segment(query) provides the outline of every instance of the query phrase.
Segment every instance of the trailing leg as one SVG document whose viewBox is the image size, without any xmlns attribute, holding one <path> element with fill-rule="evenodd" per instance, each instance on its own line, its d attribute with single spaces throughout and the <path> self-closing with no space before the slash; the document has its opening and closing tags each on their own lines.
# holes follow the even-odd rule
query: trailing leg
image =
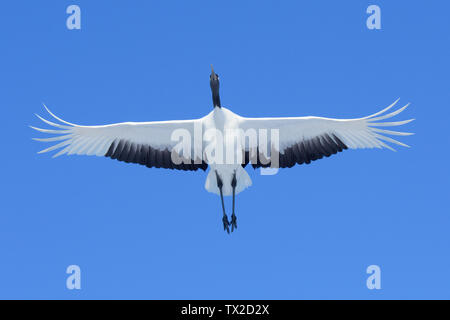
<svg viewBox="0 0 450 320">
<path fill-rule="evenodd" d="M 237 183 L 236 176 L 236 171 L 233 176 L 233 178 L 231 182 L 233 196 L 232 194 L 232 198 L 233 197 L 232 202 L 232 206 L 231 225 L 231 230 L 233 233 L 234 229 L 237 229 L 237 219 L 235 215 L 235 191 Z"/>
<path fill-rule="evenodd" d="M 229 223 L 228 218 L 226 214 L 225 209 L 223 195 L 222 186 L 223 188 L 223 183 L 216 170 L 217 187 L 218 186 L 220 193 L 222 206 L 223 212 L 223 218 L 222 218 L 224 229 L 225 231 L 226 229 L 227 233 L 230 233 L 229 227 Z"/>
</svg>

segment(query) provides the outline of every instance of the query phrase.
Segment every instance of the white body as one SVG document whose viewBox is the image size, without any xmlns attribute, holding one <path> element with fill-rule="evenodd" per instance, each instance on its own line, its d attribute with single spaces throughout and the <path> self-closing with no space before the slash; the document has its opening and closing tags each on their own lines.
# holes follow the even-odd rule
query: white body
<svg viewBox="0 0 450 320">
<path fill-rule="evenodd" d="M 231 183 L 234 173 L 236 174 L 237 183 L 235 193 L 236 195 L 248 187 L 251 186 L 252 182 L 248 174 L 242 166 L 241 162 L 235 161 L 231 163 L 226 163 L 228 161 L 223 161 L 224 163 L 210 163 L 210 171 L 207 177 L 205 185 L 206 190 L 213 193 L 220 194 L 220 193 L 217 183 L 216 171 L 223 182 L 223 195 L 228 196 L 232 195 L 232 190 Z M 225 141 L 230 140 L 226 138 L 227 132 L 235 132 L 240 133 L 242 118 L 224 107 L 220 108 L 216 107 L 213 111 L 202 119 L 203 127 L 203 131 L 206 132 L 212 129 L 217 129 L 222 135 Z M 226 150 L 231 150 L 233 147 L 234 154 L 238 157 L 242 159 L 243 155 L 242 156 L 243 149 L 239 148 L 238 144 L 234 144 L 230 147 L 225 145 L 223 149 Z M 211 148 L 217 150 L 223 147 L 217 140 L 212 142 Z"/>
</svg>

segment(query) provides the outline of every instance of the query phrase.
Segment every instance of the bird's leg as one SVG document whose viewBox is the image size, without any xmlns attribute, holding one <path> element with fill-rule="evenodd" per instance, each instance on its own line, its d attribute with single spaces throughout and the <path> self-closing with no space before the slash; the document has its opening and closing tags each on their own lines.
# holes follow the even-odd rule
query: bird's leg
<svg viewBox="0 0 450 320">
<path fill-rule="evenodd" d="M 231 182 L 233 196 L 232 205 L 231 225 L 231 230 L 233 233 L 234 229 L 237 229 L 237 220 L 235 214 L 235 191 L 237 183 L 236 177 L 236 173 L 235 171 Z"/>
<path fill-rule="evenodd" d="M 230 233 L 229 227 L 229 223 L 228 218 L 225 211 L 223 195 L 222 186 L 223 188 L 223 183 L 216 170 L 217 187 L 218 186 L 220 192 L 222 207 L 223 211 L 223 215 L 222 222 L 223 220 L 224 230 L 228 231 L 226 232 L 229 233 Z"/>
</svg>

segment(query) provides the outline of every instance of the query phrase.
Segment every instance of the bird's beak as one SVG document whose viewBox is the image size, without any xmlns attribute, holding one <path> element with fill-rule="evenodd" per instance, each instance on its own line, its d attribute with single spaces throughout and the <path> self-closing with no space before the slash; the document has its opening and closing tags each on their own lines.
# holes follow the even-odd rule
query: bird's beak
<svg viewBox="0 0 450 320">
<path fill-rule="evenodd" d="M 214 68 L 213 70 L 213 66 L 211 63 L 211 74 L 214 75 L 215 75 Z"/>
</svg>

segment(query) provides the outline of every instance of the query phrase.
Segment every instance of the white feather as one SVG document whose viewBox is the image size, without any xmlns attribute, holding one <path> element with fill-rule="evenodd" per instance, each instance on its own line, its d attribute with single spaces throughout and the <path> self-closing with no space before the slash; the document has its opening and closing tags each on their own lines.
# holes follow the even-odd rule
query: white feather
<svg viewBox="0 0 450 320">
<path fill-rule="evenodd" d="M 147 145 L 158 150 L 171 150 L 178 142 L 171 139 L 175 130 L 184 128 L 194 140 L 194 128 L 201 128 L 204 134 L 208 129 L 215 129 L 224 132 L 229 129 L 239 129 L 243 131 L 253 129 L 257 131 L 262 128 L 269 131 L 277 128 L 279 135 L 279 146 L 275 146 L 271 138 L 267 138 L 267 145 L 259 147 L 270 150 L 272 146 L 278 148 L 283 155 L 286 148 L 298 143 L 327 135 L 337 143 L 339 138 L 349 149 L 366 148 L 385 148 L 395 151 L 387 142 L 407 147 L 409 146 L 385 135 L 409 136 L 413 133 L 379 129 L 379 127 L 392 127 L 407 124 L 415 119 L 390 122 L 379 122 L 397 115 L 406 109 L 409 104 L 397 110 L 387 114 L 386 112 L 395 106 L 399 99 L 388 107 L 367 117 L 356 119 L 338 119 L 315 117 L 267 118 L 248 118 L 242 117 L 225 108 L 216 108 L 206 116 L 200 119 L 192 120 L 149 122 L 126 122 L 107 125 L 93 126 L 82 126 L 70 123 L 61 119 L 55 115 L 44 105 L 47 112 L 60 123 L 52 122 L 36 115 L 44 123 L 57 129 L 46 129 L 30 127 L 40 132 L 59 135 L 51 138 L 34 138 L 34 140 L 45 142 L 60 142 L 38 153 L 43 153 L 63 148 L 53 156 L 80 154 L 104 156 L 108 151 L 114 141 L 116 149 L 119 141 L 124 141 L 138 145 Z M 232 194 L 229 186 L 233 173 L 236 172 L 238 179 L 236 194 L 251 185 L 251 179 L 242 167 L 240 162 L 232 165 L 224 164 L 210 164 L 211 170 L 205 185 L 208 191 L 218 193 L 217 183 L 215 174 L 216 170 L 227 185 L 224 190 L 225 195 Z M 201 160 L 206 160 L 204 156 L 206 144 L 201 136 Z M 245 146 L 245 150 L 256 150 L 259 145 L 254 142 Z M 192 149 L 199 144 L 197 140 L 191 143 Z"/>
</svg>

